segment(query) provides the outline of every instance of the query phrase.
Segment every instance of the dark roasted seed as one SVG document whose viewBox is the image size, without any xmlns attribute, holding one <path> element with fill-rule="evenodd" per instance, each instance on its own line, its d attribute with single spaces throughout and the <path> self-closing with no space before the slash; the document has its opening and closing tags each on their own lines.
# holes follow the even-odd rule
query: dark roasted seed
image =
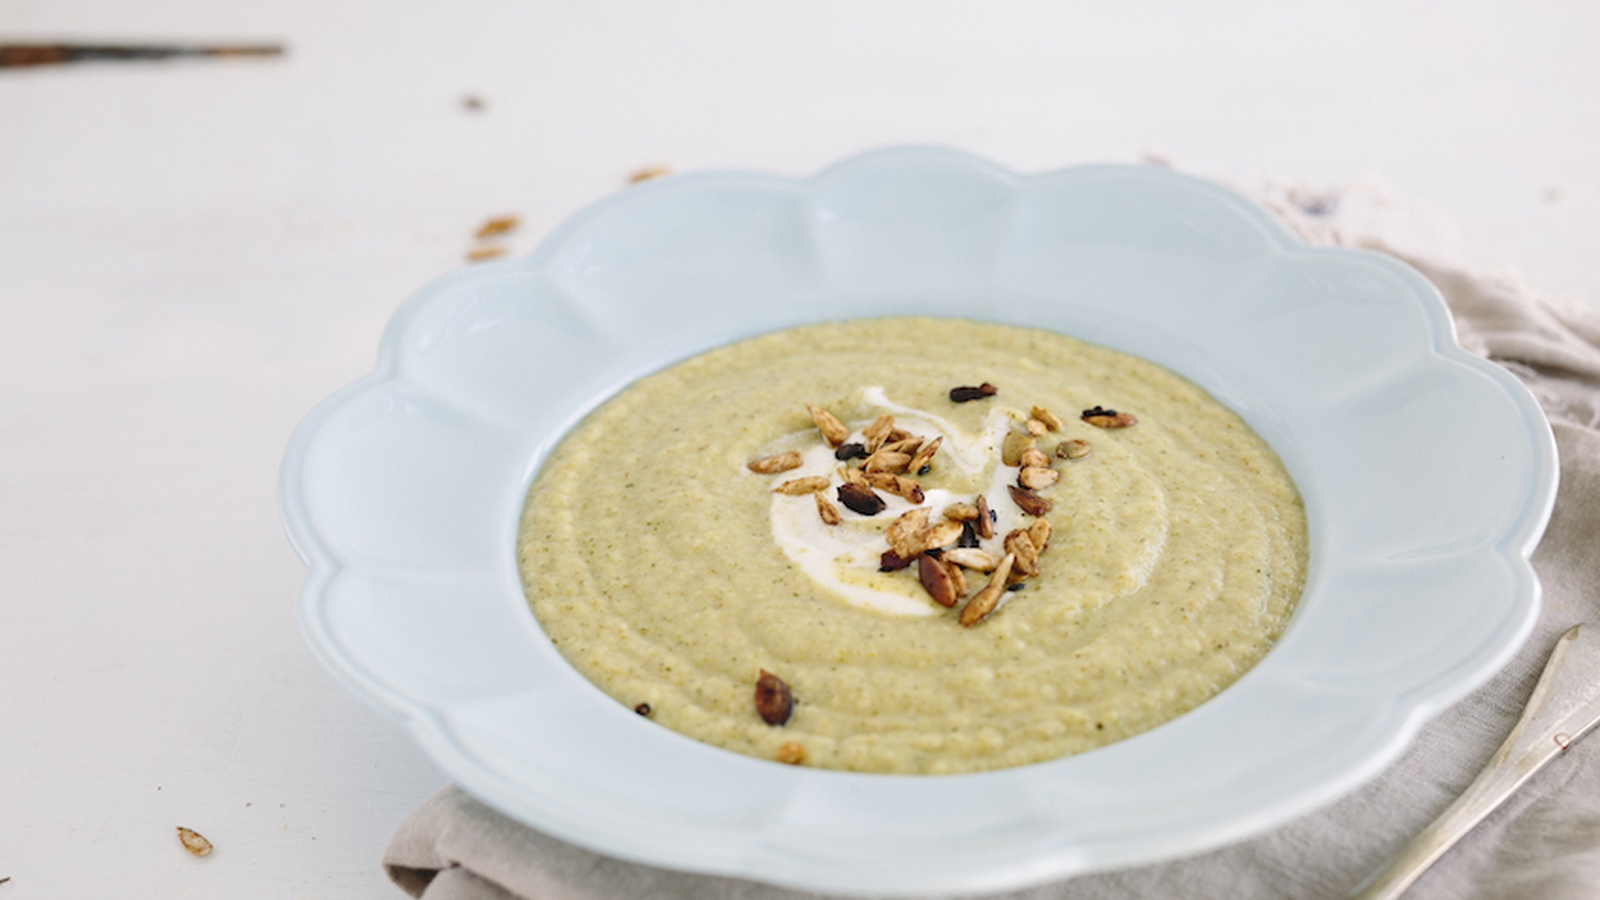
<svg viewBox="0 0 1600 900">
<path fill-rule="evenodd" d="M 899 571 L 909 567 L 915 557 L 911 558 L 902 557 L 891 548 L 880 555 L 880 572 L 888 572 Z"/>
<path fill-rule="evenodd" d="M 980 546 L 980 541 L 975 528 L 973 521 L 965 521 L 963 524 L 963 532 L 957 543 L 957 547 L 966 548 L 976 548 Z"/>
<path fill-rule="evenodd" d="M 849 442 L 838 447 L 834 453 L 836 459 L 842 461 L 860 458 L 865 458 L 869 455 L 864 444 L 860 442 Z"/>
<path fill-rule="evenodd" d="M 1031 490 L 1014 485 L 1009 485 L 1008 489 L 1014 502 L 1026 513 L 1033 516 L 1042 516 L 1049 512 L 1052 505 L 1050 501 Z"/>
<path fill-rule="evenodd" d="M 985 539 L 993 537 L 993 525 L 996 520 L 995 512 L 990 508 L 985 495 L 980 494 L 976 499 L 975 504 L 978 511 L 978 516 L 975 527 L 978 537 Z"/>
<path fill-rule="evenodd" d="M 755 689 L 755 707 L 763 721 L 770 725 L 784 725 L 792 713 L 794 702 L 790 688 L 781 678 L 763 669 L 760 673 Z"/>
<path fill-rule="evenodd" d="M 887 503 L 869 487 L 848 482 L 837 487 L 837 496 L 841 503 L 856 513 L 866 516 L 872 516 L 883 511 Z"/>
<path fill-rule="evenodd" d="M 638 704 L 634 708 L 634 710 L 638 715 L 648 717 L 652 714 L 653 710 L 652 706 L 648 702 Z"/>
<path fill-rule="evenodd" d="M 947 608 L 953 607 L 958 599 L 955 583 L 949 571 L 943 563 L 929 554 L 923 554 L 919 559 L 919 580 L 935 602 Z"/>
<path fill-rule="evenodd" d="M 950 401 L 962 403 L 994 396 L 997 392 L 997 387 L 987 382 L 977 386 L 959 386 L 951 389 L 949 393 Z"/>
</svg>

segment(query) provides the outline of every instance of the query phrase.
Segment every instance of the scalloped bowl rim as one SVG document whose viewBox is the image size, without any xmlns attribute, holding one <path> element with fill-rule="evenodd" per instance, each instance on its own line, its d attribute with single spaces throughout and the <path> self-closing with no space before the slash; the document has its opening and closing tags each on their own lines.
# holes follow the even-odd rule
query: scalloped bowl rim
<svg viewBox="0 0 1600 900">
<path fill-rule="evenodd" d="M 384 334 L 375 371 L 339 390 L 310 412 L 291 437 L 281 472 L 281 510 L 291 542 L 309 569 L 298 612 L 303 632 L 321 663 L 351 692 L 404 724 L 423 750 L 470 793 L 513 818 L 598 852 L 661 867 L 755 879 L 809 890 L 887 894 L 1011 889 L 1061 877 L 1201 852 L 1285 823 L 1343 795 L 1377 775 L 1398 757 L 1426 719 L 1483 683 L 1506 663 L 1531 631 L 1539 609 L 1539 587 L 1529 560 L 1555 502 L 1556 460 L 1548 425 L 1528 391 L 1505 370 L 1459 348 L 1443 299 L 1420 274 L 1390 257 L 1353 249 L 1308 247 L 1248 199 L 1212 183 L 1167 171 L 1123 166 L 1083 166 L 1023 176 L 971 155 L 941 148 L 899 147 L 858 155 L 804 179 L 731 171 L 681 175 L 629 188 L 571 217 L 527 257 L 466 268 L 427 285 L 397 311 Z M 1381 713 L 1307 774 L 1275 768 L 1260 780 L 1224 772 L 1217 783 L 1238 794 L 1208 799 L 1200 780 L 1165 798 L 1158 786 L 1122 808 L 1094 787 L 1161 770 L 1156 750 L 1177 731 L 1227 721 L 1223 700 L 1255 690 L 1300 692 L 1295 701 L 1315 706 L 1346 695 L 1284 666 L 1300 615 L 1264 662 L 1214 700 L 1167 725 L 1088 754 L 1011 770 L 960 776 L 879 776 L 787 767 L 737 756 L 616 715 L 618 707 L 573 673 L 554 690 L 547 710 L 512 693 L 508 708 L 640 741 L 630 765 L 658 754 L 697 777 L 692 810 L 670 808 L 687 797 L 682 786 L 655 786 L 638 778 L 670 779 L 678 769 L 618 775 L 639 800 L 613 794 L 609 783 L 585 781 L 584 760 L 566 760 L 572 785 L 521 770 L 507 748 L 543 752 L 528 731 L 500 733 L 476 702 L 453 705 L 418 696 L 370 661 L 375 640 L 338 623 L 344 589 L 393 587 L 409 576 L 402 568 L 337 550 L 319 517 L 331 508 L 326 485 L 306 471 L 352 433 L 342 419 L 371 399 L 410 389 L 456 411 L 482 433 L 506 424 L 465 401 L 412 385 L 401 358 L 430 313 L 466 287 L 505 275 L 542 275 L 561 254 L 638 226 L 642 208 L 726 193 L 776 191 L 809 197 L 842 181 L 891 182 L 908 167 L 939 183 L 991 183 L 1019 195 L 1041 184 L 1130 185 L 1260 235 L 1255 263 L 1271 273 L 1312 264 L 1375 279 L 1390 301 L 1423 319 L 1426 338 L 1410 351 L 1429 376 L 1448 367 L 1485 382 L 1518 444 L 1515 474 L 1526 479 L 1524 501 L 1481 524 L 1482 540 L 1507 588 L 1492 637 L 1422 660 L 1435 666 L 1367 703 Z M 544 450 L 577 419 L 634 377 L 730 340 L 828 316 L 771 311 L 687 342 L 635 355 L 621 373 L 542 424 L 518 466 L 485 477 L 512 502 L 491 527 L 498 540 L 516 536 L 515 510 Z M 1159 333 L 1133 348 L 1205 384 L 1238 376 L 1213 356 L 1188 359 L 1181 335 Z M 1330 574 L 1316 492 L 1306 496 L 1314 543 L 1308 599 Z M 513 568 L 483 574 L 488 589 L 526 607 Z M 938 820 L 914 843 L 887 832 L 917 814 Z M 1112 321 L 1089 339 L 1114 345 L 1146 339 Z M 1260 410 L 1245 417 L 1278 447 L 1286 426 Z M 770 791 L 770 810 L 751 809 L 724 795 L 730 790 Z M 513 641 L 552 656 L 531 616 Z M 980 798 L 1027 798 L 1009 821 Z M 1075 804 L 1107 814 L 1089 827 L 1060 811 Z M 969 809 L 980 824 L 970 832 L 945 816 Z M 1290 467 L 1299 481 L 1321 477 Z"/>
</svg>

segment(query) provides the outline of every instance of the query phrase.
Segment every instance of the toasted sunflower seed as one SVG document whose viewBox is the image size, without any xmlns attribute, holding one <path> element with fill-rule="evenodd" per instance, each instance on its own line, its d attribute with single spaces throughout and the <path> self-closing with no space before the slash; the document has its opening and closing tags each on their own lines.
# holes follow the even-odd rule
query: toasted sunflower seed
<svg viewBox="0 0 1600 900">
<path fill-rule="evenodd" d="M 836 417 L 826 410 L 808 403 L 806 407 L 820 433 L 830 446 L 838 447 L 845 441 L 849 434 L 849 429 Z"/>
<path fill-rule="evenodd" d="M 911 459 L 909 454 L 882 449 L 874 453 L 866 459 L 862 467 L 867 473 L 880 472 L 900 473 L 906 471 Z"/>
<path fill-rule="evenodd" d="M 968 591 L 968 584 L 964 569 L 960 566 L 946 559 L 941 558 L 941 562 L 949 575 L 957 598 L 964 597 Z"/>
<path fill-rule="evenodd" d="M 963 531 L 962 523 L 949 520 L 942 520 L 936 523 L 929 525 L 918 533 L 915 539 L 915 544 L 919 547 L 919 552 L 946 547 L 954 543 L 960 538 Z"/>
<path fill-rule="evenodd" d="M 975 522 L 975 530 L 978 537 L 982 539 L 992 538 L 994 534 L 993 525 L 995 518 L 985 495 L 979 494 L 975 501 L 975 506 L 979 514 Z"/>
<path fill-rule="evenodd" d="M 916 537 L 927 525 L 930 510 L 926 507 L 916 507 L 900 515 L 885 529 L 885 538 L 892 550 L 902 558 L 910 559 L 925 549 L 916 543 Z"/>
<path fill-rule="evenodd" d="M 828 498 L 824 492 L 819 491 L 813 494 L 819 516 L 824 523 L 830 526 L 840 525 L 842 519 L 840 512 Z"/>
<path fill-rule="evenodd" d="M 1028 537 L 1041 555 L 1047 547 L 1053 530 L 1049 520 L 1044 518 L 1037 518 L 1028 526 L 1027 531 Z"/>
<path fill-rule="evenodd" d="M 869 472 L 864 476 L 870 486 L 899 496 L 914 504 L 919 504 L 925 501 L 925 494 L 920 484 L 913 479 L 897 474 L 877 472 Z"/>
<path fill-rule="evenodd" d="M 942 443 L 943 436 L 939 436 L 930 442 L 925 443 L 917 450 L 908 464 L 907 469 L 913 473 L 920 473 L 931 464 L 933 458 Z"/>
<path fill-rule="evenodd" d="M 211 842 L 196 831 L 187 827 L 177 826 L 176 831 L 181 843 L 190 854 L 197 856 L 205 856 L 211 853 L 214 848 Z"/>
<path fill-rule="evenodd" d="M 999 562 L 999 558 L 987 551 L 977 548 L 953 548 L 943 552 L 942 557 L 945 561 L 964 568 L 985 572 L 992 571 Z"/>
<path fill-rule="evenodd" d="M 885 444 L 894 428 L 894 420 L 892 415 L 885 414 L 879 417 L 862 431 L 865 445 L 869 453 L 875 453 Z"/>
<path fill-rule="evenodd" d="M 1047 409 L 1038 405 L 1033 405 L 1030 410 L 1031 417 L 1041 422 L 1049 431 L 1060 431 L 1064 426 L 1062 420 Z"/>
<path fill-rule="evenodd" d="M 1014 485 L 1010 485 L 1008 489 L 1012 499 L 1027 515 L 1042 516 L 1049 512 L 1052 506 L 1051 502 L 1030 489 Z"/>
<path fill-rule="evenodd" d="M 915 457 L 923 443 L 924 439 L 917 436 L 910 436 L 898 439 L 892 438 L 888 440 L 880 447 L 880 451 L 903 453 Z"/>
<path fill-rule="evenodd" d="M 794 469 L 802 465 L 802 455 L 797 451 L 789 451 L 748 462 L 748 469 L 759 474 L 774 474 Z"/>
<path fill-rule="evenodd" d="M 944 518 L 963 522 L 972 520 L 978 517 L 978 510 L 974 505 L 962 502 L 950 503 L 943 509 Z"/>
<path fill-rule="evenodd" d="M 792 479 L 780 483 L 773 492 L 791 496 L 800 496 L 818 491 L 825 490 L 829 485 L 829 479 L 825 476 L 808 476 Z"/>
<path fill-rule="evenodd" d="M 963 627 L 970 627 L 983 620 L 994 611 L 1007 587 L 1007 582 L 1015 562 L 1015 555 L 1007 554 L 994 569 L 988 582 L 967 604 L 960 613 L 959 622 Z"/>
<path fill-rule="evenodd" d="M 1031 466 L 1043 467 L 1048 468 L 1051 464 L 1048 456 L 1041 451 L 1032 447 L 1030 447 L 1021 453 L 1019 460 L 1019 465 L 1025 468 Z"/>
<path fill-rule="evenodd" d="M 754 695 L 756 710 L 764 722 L 770 725 L 784 725 L 789 719 L 792 713 L 794 702 L 790 688 L 782 679 L 762 668 L 757 681 Z"/>
<path fill-rule="evenodd" d="M 1060 473 L 1050 468 L 1037 466 L 1025 466 L 1019 471 L 1018 482 L 1022 487 L 1032 490 L 1038 490 L 1052 485 L 1059 479 Z"/>
<path fill-rule="evenodd" d="M 1027 578 L 1038 574 L 1038 551 L 1026 530 L 1018 529 L 1008 533 L 1003 542 L 1004 549 L 1015 558 L 1014 570 Z"/>
</svg>

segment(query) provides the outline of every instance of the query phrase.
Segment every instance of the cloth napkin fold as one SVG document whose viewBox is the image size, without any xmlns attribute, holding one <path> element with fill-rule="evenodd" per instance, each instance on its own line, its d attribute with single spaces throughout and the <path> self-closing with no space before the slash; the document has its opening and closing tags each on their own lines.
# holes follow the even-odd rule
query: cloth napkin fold
<svg viewBox="0 0 1600 900">
<path fill-rule="evenodd" d="M 1419 218 L 1387 200 L 1373 183 L 1328 192 L 1270 183 L 1244 187 L 1313 243 L 1355 246 L 1391 253 L 1417 268 L 1441 289 L 1454 315 L 1462 345 L 1510 369 L 1528 385 L 1550 419 L 1561 457 L 1561 484 L 1552 520 L 1534 559 L 1546 596 L 1534 634 L 1509 665 L 1489 683 L 1427 724 L 1409 751 L 1388 772 L 1338 802 L 1266 834 L 1202 855 L 1151 866 L 1094 874 L 995 896 L 1009 900 L 1094 900 L 1132 897 L 1339 898 L 1452 802 L 1497 749 L 1519 715 L 1557 638 L 1574 624 L 1600 622 L 1600 306 L 1557 301 L 1508 274 L 1480 271 L 1416 225 Z M 392 880 L 411 896 L 434 900 L 607 900 L 637 897 L 691 900 L 796 900 L 821 896 L 739 880 L 661 870 L 604 857 L 535 831 L 501 815 L 450 785 L 413 812 L 393 834 L 382 860 Z M 1421 878 L 1407 898 L 1591 900 L 1600 893 L 1600 737 L 1590 737 L 1565 751 Z"/>
</svg>

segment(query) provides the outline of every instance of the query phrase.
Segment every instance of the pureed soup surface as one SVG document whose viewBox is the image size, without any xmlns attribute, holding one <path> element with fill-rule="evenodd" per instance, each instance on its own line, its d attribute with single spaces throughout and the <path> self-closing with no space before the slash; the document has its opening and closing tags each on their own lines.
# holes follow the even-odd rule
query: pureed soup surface
<svg viewBox="0 0 1600 900">
<path fill-rule="evenodd" d="M 724 346 L 640 380 L 592 413 L 556 447 L 533 483 L 523 515 L 518 557 L 533 613 L 561 653 L 606 693 L 670 729 L 740 753 L 828 768 L 885 773 L 959 773 L 1022 765 L 1089 750 L 1157 726 L 1211 698 L 1259 660 L 1281 632 L 1303 587 L 1307 562 L 1307 526 L 1297 490 L 1273 452 L 1239 418 L 1186 380 L 1146 361 L 1049 332 L 958 320 L 885 318 L 806 326 Z"/>
</svg>

